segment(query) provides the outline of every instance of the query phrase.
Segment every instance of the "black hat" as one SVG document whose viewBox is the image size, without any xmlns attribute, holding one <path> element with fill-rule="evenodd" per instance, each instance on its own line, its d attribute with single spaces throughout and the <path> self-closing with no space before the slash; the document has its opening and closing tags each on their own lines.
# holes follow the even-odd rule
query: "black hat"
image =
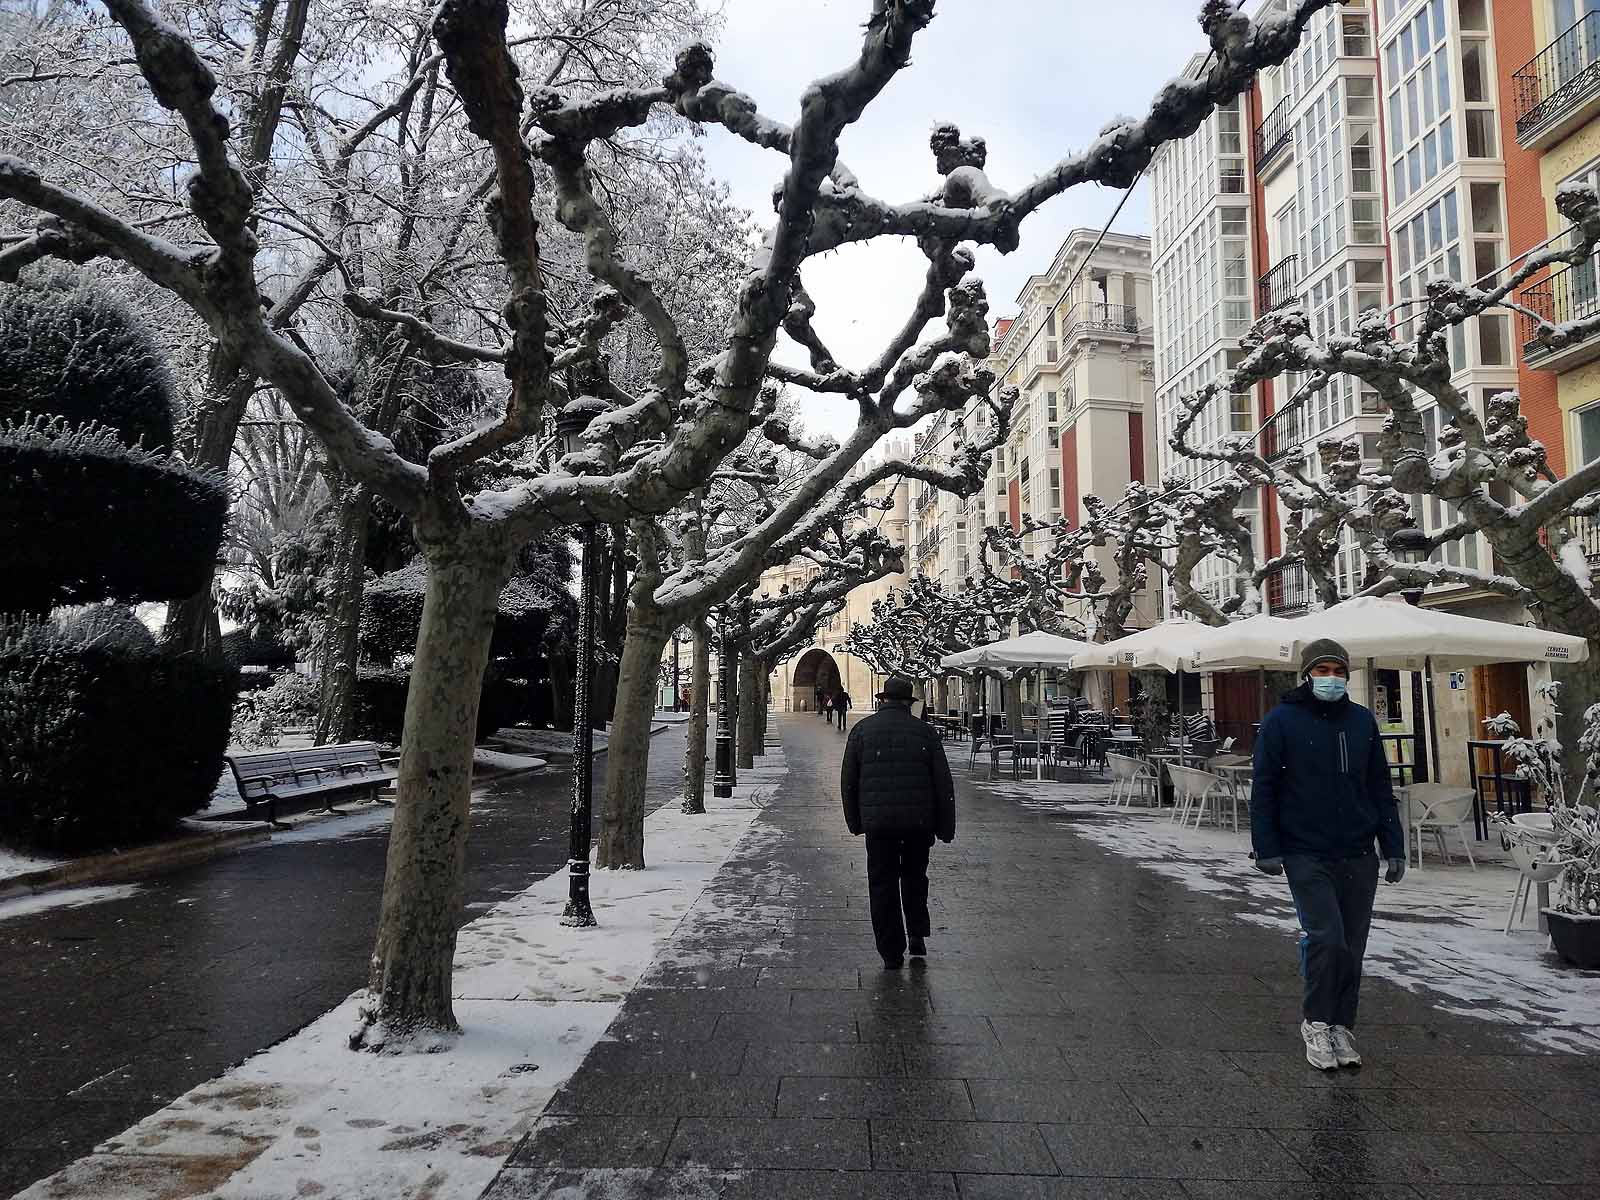
<svg viewBox="0 0 1600 1200">
<path fill-rule="evenodd" d="M 1324 638 L 1315 640 L 1307 645 L 1301 656 L 1300 673 L 1304 678 L 1319 663 L 1328 661 L 1335 662 L 1349 670 L 1349 654 L 1341 644 L 1331 639 Z"/>
<path fill-rule="evenodd" d="M 894 701 L 911 702 L 914 698 L 914 685 L 908 677 L 892 676 L 886 681 L 883 691 L 877 694 L 877 699 Z"/>
</svg>

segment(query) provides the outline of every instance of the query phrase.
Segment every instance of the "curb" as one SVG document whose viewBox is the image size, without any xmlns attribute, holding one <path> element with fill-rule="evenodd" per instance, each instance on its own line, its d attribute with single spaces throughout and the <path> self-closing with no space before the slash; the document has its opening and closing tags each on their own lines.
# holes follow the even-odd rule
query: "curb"
<svg viewBox="0 0 1600 1200">
<path fill-rule="evenodd" d="M 272 830 L 264 823 L 253 822 L 237 829 L 196 832 L 180 839 L 152 844 L 129 851 L 92 855 L 57 866 L 10 877 L 0 882 L 0 900 L 82 884 L 109 882 L 154 869 L 190 865 L 269 838 Z"/>
</svg>

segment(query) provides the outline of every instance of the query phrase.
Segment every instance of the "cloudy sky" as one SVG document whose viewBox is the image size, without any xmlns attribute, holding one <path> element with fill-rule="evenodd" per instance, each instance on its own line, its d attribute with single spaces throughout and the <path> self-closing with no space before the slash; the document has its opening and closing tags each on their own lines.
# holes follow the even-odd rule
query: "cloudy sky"
<svg viewBox="0 0 1600 1200">
<path fill-rule="evenodd" d="M 933 190 L 938 181 L 926 140 L 934 123 L 948 120 L 988 140 L 990 181 L 1013 191 L 1065 154 L 1084 145 L 1115 115 L 1143 115 L 1156 88 L 1206 45 L 1196 22 L 1200 0 L 1035 0 L 1003 4 L 977 0 L 941 0 L 935 20 L 917 39 L 912 63 L 844 136 L 841 155 L 871 194 L 899 202 Z M 717 76 L 755 97 L 763 112 L 792 123 L 804 85 L 851 62 L 858 50 L 869 0 L 727 0 L 725 31 L 717 46 Z M 817 326 L 833 352 L 852 367 L 872 360 L 904 318 L 920 286 L 925 262 L 910 242 L 894 239 L 848 249 L 808 264 L 802 276 L 819 309 Z M 1031 273 L 1046 266 L 1065 233 L 1075 226 L 1101 227 L 1121 193 L 1092 187 L 1060 196 L 1024 223 L 1021 249 L 1005 257 L 985 248 L 977 271 L 987 285 L 992 317 L 1011 315 L 1016 295 Z M 732 185 L 736 201 L 768 221 L 771 189 L 782 175 L 783 159 L 715 131 L 702 142 L 713 170 Z M 853 404 L 819 399 L 807 403 L 808 426 L 840 432 L 851 424 Z M 1148 202 L 1141 187 L 1113 227 L 1122 232 L 1148 232 Z M 780 360 L 805 366 L 804 353 L 784 340 Z"/>
</svg>

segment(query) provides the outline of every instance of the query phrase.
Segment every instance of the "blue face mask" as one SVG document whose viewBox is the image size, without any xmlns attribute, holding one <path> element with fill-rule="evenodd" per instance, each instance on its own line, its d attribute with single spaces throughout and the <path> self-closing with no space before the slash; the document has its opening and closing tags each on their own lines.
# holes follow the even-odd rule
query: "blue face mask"
<svg viewBox="0 0 1600 1200">
<path fill-rule="evenodd" d="M 1310 682 L 1313 694 L 1319 700 L 1331 702 L 1342 699 L 1347 695 L 1348 680 L 1337 676 L 1312 676 Z"/>
</svg>

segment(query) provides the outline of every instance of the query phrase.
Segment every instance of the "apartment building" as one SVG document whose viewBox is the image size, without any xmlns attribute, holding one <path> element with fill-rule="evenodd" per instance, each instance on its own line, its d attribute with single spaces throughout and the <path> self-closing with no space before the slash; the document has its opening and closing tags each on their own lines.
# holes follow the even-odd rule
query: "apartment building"
<svg viewBox="0 0 1600 1200">
<path fill-rule="evenodd" d="M 1529 0 L 1356 0 L 1317 13 L 1291 59 L 1259 77 L 1251 95 L 1214 113 L 1193 137 L 1162 149 L 1150 169 L 1155 257 L 1157 398 L 1163 470 L 1197 475 L 1211 468 L 1175 458 L 1165 441 L 1183 398 L 1239 360 L 1239 338 L 1260 315 L 1293 303 L 1306 314 L 1317 338 L 1351 332 L 1362 312 L 1383 308 L 1404 334 L 1429 281 L 1440 277 L 1490 281 L 1511 259 L 1545 240 L 1548 206 L 1537 156 L 1517 140 L 1517 75 L 1539 35 Z M 1194 433 L 1201 445 L 1231 433 L 1254 435 L 1262 451 L 1275 460 L 1298 459 L 1313 477 L 1319 439 L 1357 437 L 1373 452 L 1386 412 L 1375 392 L 1344 378 L 1301 407 L 1284 408 L 1301 381 L 1290 375 L 1207 414 Z M 1487 314 L 1452 332 L 1452 381 L 1482 410 L 1488 397 L 1515 386 L 1531 426 L 1562 462 L 1565 418 L 1548 365 L 1524 360 L 1517 332 L 1505 314 Z M 1525 672 L 1483 668 L 1466 687 L 1438 688 L 1441 734 L 1463 741 L 1483 712 L 1528 711 Z M 1279 553 L 1284 514 L 1273 494 L 1247 496 L 1240 512 L 1256 531 L 1260 556 Z M 1428 602 L 1495 619 L 1522 620 L 1504 599 L 1464 585 L 1430 592 Z M 1270 610 L 1293 616 L 1311 601 L 1303 571 L 1291 568 L 1269 579 L 1265 596 Z M 1377 687 L 1385 710 L 1409 720 L 1421 690 L 1389 673 Z M 1474 534 L 1441 551 L 1449 561 L 1472 567 L 1488 566 L 1488 547 Z M 1220 601 L 1238 586 L 1227 563 L 1204 566 L 1201 583 Z M 1338 558 L 1341 589 L 1358 588 L 1365 564 L 1348 542 Z M 1451 505 L 1419 501 L 1416 518 L 1430 532 L 1455 522 Z M 1581 138 L 1567 120 L 1546 108 L 1547 137 Z M 1430 441 L 1438 442 L 1440 418 L 1430 407 L 1423 416 Z M 1268 0 L 1256 12 L 1283 11 L 1285 0 Z M 1575 383 L 1569 411 L 1582 408 Z"/>
</svg>

